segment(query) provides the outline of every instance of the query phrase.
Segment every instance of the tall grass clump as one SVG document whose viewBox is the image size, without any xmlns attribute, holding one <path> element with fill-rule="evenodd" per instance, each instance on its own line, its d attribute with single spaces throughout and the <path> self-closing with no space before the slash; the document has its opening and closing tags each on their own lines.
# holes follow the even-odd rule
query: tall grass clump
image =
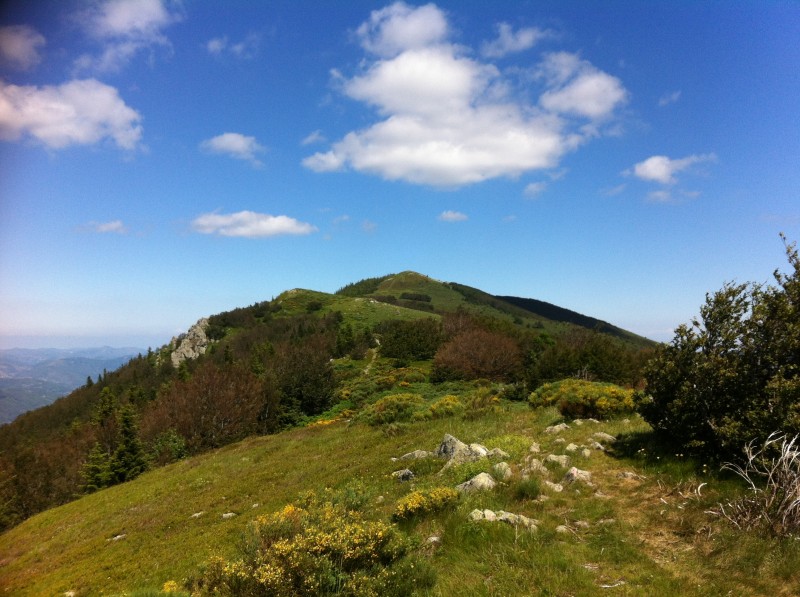
<svg viewBox="0 0 800 597">
<path fill-rule="evenodd" d="M 800 447 L 797 435 L 790 439 L 786 436 L 774 433 L 759 447 L 755 447 L 755 441 L 745 445 L 745 460 L 743 464 L 727 463 L 721 468 L 732 471 L 742 478 L 748 485 L 747 494 L 721 505 L 711 512 L 721 516 L 738 528 L 744 530 L 758 530 L 780 537 L 792 536 L 800 537 Z"/>
<path fill-rule="evenodd" d="M 569 418 L 584 418 L 588 417 L 602 419 L 618 414 L 634 412 L 635 408 L 634 391 L 611 383 L 594 382 L 577 379 L 566 379 L 561 381 L 542 385 L 530 395 L 529 401 L 532 407 L 556 406 L 562 415 Z"/>
</svg>

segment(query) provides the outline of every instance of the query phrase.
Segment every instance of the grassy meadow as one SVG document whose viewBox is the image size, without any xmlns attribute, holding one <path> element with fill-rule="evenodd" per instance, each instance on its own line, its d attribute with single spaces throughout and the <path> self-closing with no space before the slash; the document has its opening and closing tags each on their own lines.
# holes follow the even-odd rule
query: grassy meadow
<svg viewBox="0 0 800 597">
<path fill-rule="evenodd" d="M 418 552 L 436 571 L 436 583 L 427 595 L 800 595 L 800 542 L 757 537 L 739 532 L 707 511 L 744 489 L 740 482 L 720 477 L 712 467 L 654 449 L 646 424 L 636 414 L 597 423 L 585 422 L 553 435 L 544 429 L 563 420 L 554 407 L 533 409 L 526 403 L 501 400 L 470 408 L 468 397 L 483 389 L 471 383 L 436 385 L 402 382 L 383 393 L 418 392 L 425 408 L 447 394 L 459 396 L 468 407 L 462 412 L 373 427 L 346 413 L 272 436 L 256 437 L 149 472 L 130 482 L 115 486 L 41 513 L 0 536 L 0 593 L 11 595 L 158 595 L 169 580 L 179 585 L 197 576 L 210 557 L 237 558 L 250 520 L 279 510 L 308 490 L 349 496 L 369 519 L 390 522 L 398 501 L 413 490 L 452 487 L 493 466 L 496 461 L 485 459 L 453 467 L 441 474 L 442 460 L 391 461 L 412 450 L 435 450 L 445 434 L 507 451 L 513 475 L 492 491 L 462 495 L 453 508 L 397 523 L 402 531 L 419 538 Z M 570 464 L 591 472 L 594 487 L 578 482 L 557 493 L 545 487 L 545 477 L 558 483 L 567 469 L 548 462 L 549 473 L 523 481 L 519 472 L 527 455 L 543 459 L 549 454 L 570 454 Z M 504 510 L 538 520 L 536 533 L 496 522 L 470 521 L 473 509 Z M 587 447 L 600 430 L 619 438 L 605 450 L 566 452 L 569 443 Z M 411 482 L 398 482 L 390 473 L 408 466 L 416 475 Z M 532 443 L 539 443 L 540 454 L 528 452 Z M 438 545 L 426 542 L 432 535 L 440 538 Z"/>
</svg>

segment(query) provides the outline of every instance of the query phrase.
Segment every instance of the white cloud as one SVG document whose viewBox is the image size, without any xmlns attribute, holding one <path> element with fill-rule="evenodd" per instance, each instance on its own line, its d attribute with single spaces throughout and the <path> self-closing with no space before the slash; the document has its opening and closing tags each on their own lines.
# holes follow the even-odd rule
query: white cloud
<svg viewBox="0 0 800 597">
<path fill-rule="evenodd" d="M 50 148 L 58 149 L 73 145 L 93 144 L 105 139 L 111 139 L 122 149 L 135 149 L 141 138 L 141 116 L 120 98 L 117 89 L 92 79 L 71 81 L 56 87 L 50 86 L 39 87 L 10 85 L 0 80 L 0 139 L 15 140 L 26 134 L 37 139 Z"/>
<path fill-rule="evenodd" d="M 647 198 L 648 201 L 656 203 L 669 203 L 673 201 L 672 195 L 669 190 L 659 190 L 648 193 Z"/>
<path fill-rule="evenodd" d="M 112 72 L 120 70 L 139 52 L 155 46 L 170 46 L 169 41 L 161 30 L 181 19 L 179 13 L 170 11 L 163 0 L 107 0 L 79 17 L 88 34 L 103 44 L 102 50 L 99 55 L 84 54 L 75 61 L 75 65 L 78 70 L 93 70 L 101 72 Z"/>
<path fill-rule="evenodd" d="M 423 48 L 444 40 L 448 33 L 448 24 L 445 14 L 432 3 L 416 8 L 410 6 L 401 1 L 394 4 L 372 12 L 369 19 L 358 28 L 356 33 L 364 49 L 381 57 L 392 57 L 406 50 Z"/>
<path fill-rule="evenodd" d="M 455 187 L 499 177 L 516 177 L 527 171 L 557 167 L 562 156 L 599 133 L 595 120 L 607 119 L 628 95 L 618 80 L 571 54 L 572 62 L 559 78 L 536 77 L 531 83 L 543 86 L 540 105 L 527 102 L 528 89 L 515 96 L 515 86 L 493 65 L 471 58 L 467 49 L 447 42 L 448 25 L 444 13 L 432 4 L 413 9 L 400 2 L 375 12 L 357 31 L 363 46 L 378 57 L 365 60 L 359 73 L 349 78 L 333 68 L 331 81 L 346 95 L 376 109 L 378 120 L 364 129 L 351 131 L 325 151 L 318 152 L 302 160 L 305 167 L 321 173 L 349 168 L 388 179 L 441 187 Z M 549 73 L 548 62 L 538 70 Z"/>
<path fill-rule="evenodd" d="M 616 196 L 622 193 L 626 190 L 627 186 L 624 182 L 622 184 L 609 188 L 602 189 L 601 192 L 602 196 L 611 197 Z"/>
<path fill-rule="evenodd" d="M 243 135 L 239 133 L 228 132 L 203 141 L 200 145 L 201 149 L 213 153 L 229 155 L 231 157 L 251 162 L 254 166 L 258 167 L 263 164 L 257 159 L 256 154 L 265 152 L 265 148 L 256 141 L 255 137 Z"/>
<path fill-rule="evenodd" d="M 307 145 L 325 142 L 326 140 L 325 136 L 322 133 L 320 129 L 314 131 L 307 136 L 301 141 L 301 145 Z"/>
<path fill-rule="evenodd" d="M 0 27 L 0 63 L 18 70 L 28 70 L 37 65 L 42 60 L 38 50 L 46 44 L 45 37 L 31 27 L 24 25 Z"/>
<path fill-rule="evenodd" d="M 535 197 L 545 191 L 548 186 L 546 182 L 540 181 L 539 182 L 531 183 L 526 186 L 523 193 L 526 197 Z"/>
<path fill-rule="evenodd" d="M 207 42 L 206 47 L 209 53 L 213 55 L 217 55 L 221 54 L 228 44 L 228 40 L 226 36 L 218 38 L 213 38 Z"/>
<path fill-rule="evenodd" d="M 675 175 L 679 172 L 684 170 L 697 163 L 716 161 L 716 155 L 712 153 L 708 154 L 699 154 L 692 155 L 679 159 L 672 159 L 666 156 L 656 155 L 634 165 L 632 169 L 624 172 L 624 174 L 632 174 L 642 180 L 661 183 L 662 184 L 673 184 L 677 182 Z"/>
<path fill-rule="evenodd" d="M 676 102 L 680 99 L 681 95 L 681 91 L 679 90 L 663 95 L 658 101 L 658 106 L 663 107 Z"/>
<path fill-rule="evenodd" d="M 268 237 L 282 235 L 306 235 L 314 232 L 318 229 L 310 224 L 301 222 L 293 218 L 283 215 L 277 216 L 249 211 L 242 211 L 230 214 L 209 213 L 200 215 L 192 221 L 192 228 L 197 232 L 204 234 L 210 234 L 228 237 L 242 237 L 251 238 Z"/>
<path fill-rule="evenodd" d="M 508 23 L 500 23 L 496 26 L 498 34 L 497 38 L 490 42 L 484 42 L 481 47 L 481 53 L 485 56 L 491 58 L 499 58 L 511 53 L 517 53 L 531 48 L 539 41 L 552 35 L 550 32 L 533 27 L 519 29 L 516 33 Z"/>
<path fill-rule="evenodd" d="M 466 214 L 456 211 L 448 210 L 441 213 L 438 217 L 439 221 L 450 222 L 458 222 L 465 221 L 469 218 Z"/>
<path fill-rule="evenodd" d="M 628 94 L 619 79 L 599 70 L 586 61 L 573 54 L 562 52 L 547 55 L 542 66 L 541 73 L 554 87 L 547 90 L 540 98 L 541 105 L 548 110 L 558 113 L 572 114 L 592 119 L 602 119 L 611 115 L 616 108 L 626 102 Z"/>
<path fill-rule="evenodd" d="M 235 43 L 230 43 L 227 36 L 213 38 L 207 42 L 206 48 L 209 53 L 213 55 L 219 56 L 225 53 L 230 54 L 237 58 L 246 59 L 254 58 L 258 53 L 261 41 L 261 37 L 255 33 L 249 33 L 242 41 Z"/>
<path fill-rule="evenodd" d="M 126 234 L 128 231 L 126 227 L 120 219 L 107 222 L 92 222 L 88 225 L 91 230 L 98 233 L 107 233 Z"/>
</svg>

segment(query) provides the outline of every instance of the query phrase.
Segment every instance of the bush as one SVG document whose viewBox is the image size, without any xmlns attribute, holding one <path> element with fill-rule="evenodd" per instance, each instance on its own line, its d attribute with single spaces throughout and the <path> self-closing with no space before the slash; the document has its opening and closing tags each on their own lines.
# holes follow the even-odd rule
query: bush
<svg viewBox="0 0 800 597">
<path fill-rule="evenodd" d="M 504 334 L 478 328 L 472 328 L 458 334 L 442 346 L 435 354 L 431 380 L 435 382 L 464 379 L 469 380 L 485 378 L 497 381 L 512 381 L 522 370 L 522 358 L 519 346 L 514 339 Z"/>
<path fill-rule="evenodd" d="M 661 436 L 687 451 L 702 452 L 713 458 L 737 458 L 741 446 L 753 441 L 763 443 L 775 431 L 791 436 L 800 433 L 800 280 L 800 261 L 794 244 L 786 244 L 786 251 L 792 272 L 787 276 L 775 271 L 776 288 L 750 284 L 728 284 L 713 295 L 707 295 L 698 320 L 678 328 L 674 338 L 647 367 L 645 374 L 648 396 L 640 408 L 642 416 Z"/>
<path fill-rule="evenodd" d="M 465 409 L 464 405 L 456 395 L 447 395 L 432 404 L 429 408 L 432 418 L 441 418 L 458 415 L 463 413 Z"/>
<path fill-rule="evenodd" d="M 545 384 L 532 393 L 529 400 L 532 407 L 557 406 L 562 415 L 569 418 L 604 418 L 621 413 L 632 412 L 635 408 L 634 391 L 609 383 L 592 382 L 575 379 L 569 379 L 558 382 Z"/>
<path fill-rule="evenodd" d="M 295 596 L 328 595 L 391 596 L 410 595 L 420 589 L 430 588 L 435 581 L 431 568 L 411 555 L 414 543 L 393 525 L 365 520 L 360 514 L 330 503 L 321 503 L 312 493 L 302 505 L 289 505 L 274 514 L 260 517 L 251 523 L 243 558 L 228 562 L 220 558 L 211 559 L 197 587 L 204 594 L 239 596 Z"/>
<path fill-rule="evenodd" d="M 403 497 L 398 503 L 393 516 L 395 520 L 406 520 L 423 516 L 431 513 L 440 511 L 455 504 L 458 500 L 459 494 L 457 490 L 447 487 L 439 487 L 429 490 L 425 490 L 415 491 Z"/>
<path fill-rule="evenodd" d="M 400 393 L 383 397 L 366 409 L 363 414 L 364 419 L 368 424 L 376 426 L 401 421 L 409 421 L 416 408 L 424 402 L 422 397 L 418 394 L 406 393 Z"/>
</svg>

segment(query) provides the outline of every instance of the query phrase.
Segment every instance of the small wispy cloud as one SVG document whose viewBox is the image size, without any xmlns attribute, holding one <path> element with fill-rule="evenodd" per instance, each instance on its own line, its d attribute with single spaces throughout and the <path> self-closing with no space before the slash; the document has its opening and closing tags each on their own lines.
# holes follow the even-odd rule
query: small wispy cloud
<svg viewBox="0 0 800 597">
<path fill-rule="evenodd" d="M 90 37 L 98 41 L 102 45 L 98 54 L 83 54 L 74 63 L 78 71 L 91 70 L 101 72 L 116 72 L 128 64 L 135 55 L 159 46 L 171 48 L 171 44 L 162 31 L 170 25 L 181 20 L 181 13 L 170 10 L 162 0 L 109 0 L 92 5 L 93 7 L 75 17 Z"/>
<path fill-rule="evenodd" d="M 350 216 L 346 214 L 342 214 L 344 215 L 336 216 L 332 221 L 333 225 L 338 225 L 349 221 L 350 220 Z"/>
<path fill-rule="evenodd" d="M 284 215 L 275 216 L 251 211 L 241 211 L 229 214 L 222 214 L 214 212 L 203 214 L 195 218 L 191 223 L 192 229 L 197 233 L 229 237 L 259 238 L 283 235 L 306 235 L 318 231 L 315 226 Z"/>
<path fill-rule="evenodd" d="M 626 190 L 627 186 L 624 182 L 621 184 L 613 187 L 602 189 L 600 192 L 601 195 L 608 197 L 612 197 L 620 194 Z"/>
<path fill-rule="evenodd" d="M 510 24 L 504 22 L 496 25 L 497 33 L 497 38 L 489 42 L 484 42 L 481 47 L 481 54 L 486 57 L 491 58 L 499 58 L 509 54 L 523 51 L 532 48 L 538 41 L 553 36 L 552 32 L 532 27 L 519 29 L 515 32 Z"/>
<path fill-rule="evenodd" d="M 301 145 L 305 146 L 317 143 L 324 143 L 327 139 L 319 129 L 314 131 L 307 136 L 301 141 Z"/>
<path fill-rule="evenodd" d="M 250 162 L 254 166 L 259 167 L 263 165 L 256 155 L 262 153 L 267 150 L 258 143 L 255 137 L 245 135 L 238 133 L 227 132 L 201 142 L 200 146 L 203 150 L 211 153 L 222 154 L 238 159 Z"/>
<path fill-rule="evenodd" d="M 377 223 L 370 220 L 364 220 L 361 226 L 363 231 L 367 233 L 374 233 L 378 227 Z"/>
<path fill-rule="evenodd" d="M 531 183 L 524 188 L 523 193 L 525 197 L 532 198 L 536 197 L 542 193 L 547 189 L 547 183 L 542 181 Z"/>
<path fill-rule="evenodd" d="M 660 155 L 653 156 L 643 161 L 636 164 L 630 169 L 623 172 L 626 175 L 633 175 L 642 180 L 664 184 L 674 184 L 677 180 L 675 175 L 693 165 L 705 162 L 714 162 L 718 159 L 714 153 L 696 154 L 678 159 L 672 159 L 666 156 Z"/>
<path fill-rule="evenodd" d="M 209 53 L 216 56 L 220 56 L 224 54 L 230 55 L 236 58 L 245 59 L 250 59 L 255 58 L 258 54 L 261 42 L 261 36 L 256 33 L 251 33 L 238 42 L 230 42 L 227 36 L 218 37 L 210 39 L 206 44 L 206 48 Z"/>
<path fill-rule="evenodd" d="M 676 102 L 680 100 L 681 94 L 681 90 L 668 93 L 660 97 L 658 101 L 658 106 L 663 107 Z"/>
<path fill-rule="evenodd" d="M 469 217 L 465 214 L 457 211 L 448 210 L 441 213 L 438 217 L 439 221 L 450 222 L 457 222 L 466 221 Z"/>
<path fill-rule="evenodd" d="M 84 229 L 93 232 L 103 234 L 127 234 L 128 230 L 122 221 L 122 220 L 118 219 L 106 222 L 98 222 L 94 221 L 90 222 L 84 226 Z"/>
<path fill-rule="evenodd" d="M 0 26 L 0 64 L 22 71 L 28 70 L 37 65 L 41 60 L 40 50 L 46 43 L 46 38 L 34 29 L 26 25 Z"/>
</svg>

